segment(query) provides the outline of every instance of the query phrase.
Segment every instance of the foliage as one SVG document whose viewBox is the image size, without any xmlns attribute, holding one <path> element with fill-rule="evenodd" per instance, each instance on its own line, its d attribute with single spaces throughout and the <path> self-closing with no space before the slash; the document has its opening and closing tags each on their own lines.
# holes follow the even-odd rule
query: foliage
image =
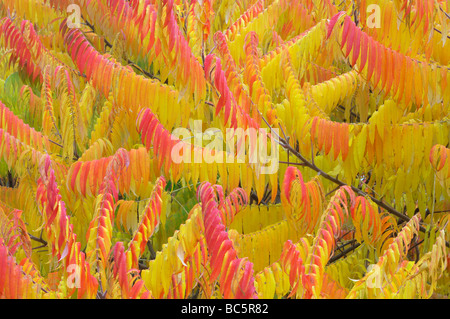
<svg viewBox="0 0 450 319">
<path fill-rule="evenodd" d="M 440 0 L 365 0 L 343 1 L 319 0 L 37 0 L 2 0 L 0 10 L 0 298 L 448 298 L 450 294 L 450 27 L 449 2 Z M 201 129 L 225 133 L 230 129 L 265 131 L 264 136 L 237 136 L 237 149 L 211 150 L 210 144 L 175 135 L 176 128 L 194 129 L 201 119 Z M 263 137 L 276 141 L 276 147 L 267 145 L 272 154 L 278 152 L 278 169 L 263 175 L 260 170 L 268 163 L 256 158 L 255 140 L 262 146 Z M 74 28 L 69 4 L 80 9 L 80 24 Z M 182 146 L 182 162 L 172 156 Z M 234 160 L 243 154 L 244 162 Z M 204 159 L 221 158 L 222 162 Z"/>
</svg>

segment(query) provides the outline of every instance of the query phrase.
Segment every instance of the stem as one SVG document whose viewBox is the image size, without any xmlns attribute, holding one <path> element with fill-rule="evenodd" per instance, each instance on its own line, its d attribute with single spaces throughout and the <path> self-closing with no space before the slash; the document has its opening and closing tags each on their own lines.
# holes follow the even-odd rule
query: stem
<svg viewBox="0 0 450 319">
<path fill-rule="evenodd" d="M 439 7 L 440 11 L 444 13 L 447 18 L 450 19 L 450 15 L 442 9 L 442 8 L 439 4 Z"/>
<path fill-rule="evenodd" d="M 44 245 L 39 247 L 44 247 L 48 245 L 47 241 L 46 241 L 41 238 L 36 237 L 30 234 L 28 234 L 30 238 L 31 239 L 38 242 L 42 244 L 42 245 Z"/>
<path fill-rule="evenodd" d="M 439 33 L 442 34 L 442 32 L 436 28 L 434 26 L 434 30 Z M 450 39 L 450 36 L 447 35 L 446 37 L 449 39 Z"/>
<path fill-rule="evenodd" d="M 149 240 L 148 242 L 147 240 L 147 246 L 150 252 L 150 260 L 154 260 L 156 257 L 156 253 L 153 247 L 152 243 L 153 242 Z"/>
<path fill-rule="evenodd" d="M 357 248 L 361 245 L 361 243 L 357 243 L 355 239 L 356 244 L 342 251 L 340 254 L 336 255 L 329 259 L 328 263 L 326 264 L 328 265 L 334 262 L 343 257 Z"/>
<path fill-rule="evenodd" d="M 303 163 L 299 163 L 291 162 L 287 161 L 289 162 L 282 161 L 279 161 L 279 163 L 284 164 L 290 165 L 305 166 L 305 164 Z"/>
</svg>

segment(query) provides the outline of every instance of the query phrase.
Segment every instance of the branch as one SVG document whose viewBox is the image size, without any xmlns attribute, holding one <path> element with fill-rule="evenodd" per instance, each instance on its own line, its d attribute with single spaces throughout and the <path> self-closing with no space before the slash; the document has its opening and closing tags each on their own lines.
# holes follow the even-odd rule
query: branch
<svg viewBox="0 0 450 319">
<path fill-rule="evenodd" d="M 378 199 L 354 186 L 346 184 L 340 180 L 328 174 L 310 162 L 288 144 L 287 144 L 282 140 L 280 140 L 280 144 L 283 148 L 287 149 L 303 162 L 304 166 L 305 166 L 315 171 L 320 175 L 326 179 L 340 186 L 349 186 L 356 193 L 361 196 L 368 197 L 375 203 L 379 206 L 383 208 L 390 213 L 394 215 L 407 223 L 410 219 L 410 218 L 394 209 L 394 208 Z"/>
<path fill-rule="evenodd" d="M 410 218 L 406 215 L 398 211 L 390 205 L 352 185 L 348 185 L 340 180 L 328 174 L 315 165 L 313 162 L 310 162 L 296 150 L 289 145 L 286 140 L 281 138 L 273 129 L 264 117 L 262 113 L 258 110 L 259 113 L 266 124 L 270 129 L 278 138 L 277 142 L 286 150 L 290 152 L 295 156 L 302 162 L 303 166 L 307 167 L 317 172 L 321 176 L 339 186 L 347 186 L 351 188 L 354 192 L 360 196 L 367 197 L 371 199 L 377 206 L 383 208 L 384 210 L 397 217 L 401 220 L 405 222 L 409 222 Z M 424 233 L 427 233 L 427 230 L 421 225 L 419 225 L 419 230 Z M 446 246 L 450 249 L 450 244 L 446 241 Z"/>
<path fill-rule="evenodd" d="M 442 9 L 442 8 L 439 4 L 439 7 L 440 11 L 444 13 L 445 16 L 449 19 L 450 19 L 450 15 Z"/>
<path fill-rule="evenodd" d="M 137 65 L 132 61 L 128 59 L 127 58 L 127 63 L 137 70 L 141 72 L 148 77 L 152 79 L 160 80 L 160 79 L 147 71 L 143 70 L 142 68 Z"/>
<path fill-rule="evenodd" d="M 285 162 L 287 161 L 279 161 L 279 163 L 283 164 L 292 165 L 301 166 L 305 166 L 305 164 L 303 163 L 289 162 L 290 161 Z"/>
<path fill-rule="evenodd" d="M 328 265 L 336 261 L 341 258 L 345 257 L 346 255 L 354 250 L 359 247 L 362 243 L 357 243 L 356 240 L 352 243 L 356 243 L 356 244 L 349 247 L 341 252 L 341 253 L 334 256 L 330 258 L 327 264 Z"/>
<path fill-rule="evenodd" d="M 152 241 L 148 240 L 150 241 L 147 241 L 147 246 L 150 252 L 150 260 L 154 260 L 156 257 L 156 253 L 153 247 Z"/>
<path fill-rule="evenodd" d="M 134 62 L 128 59 L 127 58 L 127 63 L 131 66 L 137 70 L 141 72 L 146 76 L 152 79 L 160 80 L 160 79 L 147 71 L 144 70 L 140 67 Z M 89 23 L 86 19 L 82 17 L 83 20 L 85 25 L 88 26 L 95 34 L 95 26 Z M 103 40 L 104 42 L 106 47 L 112 48 L 112 44 L 104 37 L 103 36 Z"/>
<path fill-rule="evenodd" d="M 40 246 L 39 248 L 44 247 L 48 245 L 47 241 L 44 240 L 44 239 L 36 237 L 28 233 L 28 234 L 30 238 L 31 239 L 42 244 L 44 246 Z"/>
<path fill-rule="evenodd" d="M 442 31 L 441 31 L 434 27 L 434 30 L 439 33 L 442 34 Z M 450 39 L 450 36 L 446 35 L 447 38 Z"/>
<path fill-rule="evenodd" d="M 348 185 L 336 178 L 328 174 L 319 168 L 315 165 L 306 160 L 300 153 L 293 149 L 290 145 L 285 143 L 285 141 L 281 140 L 279 142 L 282 147 L 289 150 L 291 152 L 305 164 L 303 165 L 315 171 L 320 175 L 326 179 L 340 186 L 349 186 L 357 194 L 364 197 L 369 197 L 375 204 L 391 214 L 397 217 L 401 220 L 405 222 L 409 222 L 410 218 L 397 210 L 388 204 L 352 185 Z M 427 233 L 427 230 L 420 224 L 419 229 L 422 233 Z M 450 248 L 450 244 L 446 241 L 446 246 Z"/>
</svg>

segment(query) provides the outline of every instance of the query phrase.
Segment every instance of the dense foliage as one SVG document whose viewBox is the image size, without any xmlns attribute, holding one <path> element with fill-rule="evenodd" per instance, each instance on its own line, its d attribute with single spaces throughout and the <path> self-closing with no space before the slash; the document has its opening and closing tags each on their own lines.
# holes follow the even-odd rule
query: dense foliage
<svg viewBox="0 0 450 319">
<path fill-rule="evenodd" d="M 442 0 L 346 0 L 2 0 L 0 11 L 0 298 L 448 298 L 450 294 L 450 71 L 450 3 Z M 227 135 L 232 129 L 256 134 Z M 263 158 L 261 148 L 272 156 Z"/>
</svg>

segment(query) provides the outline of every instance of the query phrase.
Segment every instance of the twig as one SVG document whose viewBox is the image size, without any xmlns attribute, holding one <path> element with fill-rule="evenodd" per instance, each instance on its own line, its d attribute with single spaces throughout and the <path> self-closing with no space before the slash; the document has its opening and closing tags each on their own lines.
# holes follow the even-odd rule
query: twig
<svg viewBox="0 0 450 319">
<path fill-rule="evenodd" d="M 259 203 L 259 199 L 257 195 L 252 191 L 250 194 L 250 201 L 249 205 L 252 205 L 253 201 L 255 201 L 257 205 Z"/>
<path fill-rule="evenodd" d="M 338 186 L 332 190 L 325 195 L 325 197 L 329 196 L 330 195 L 334 192 L 338 190 L 340 187 L 341 186 Z"/>
<path fill-rule="evenodd" d="M 31 280 L 33 284 L 37 285 L 38 283 L 32 278 L 28 276 L 28 275 L 25 271 L 21 270 L 21 273 L 25 276 L 29 277 Z M 40 288 L 44 293 L 48 293 L 47 289 L 46 291 L 39 283 L 38 287 L 40 287 Z"/>
<path fill-rule="evenodd" d="M 292 165 L 301 166 L 305 166 L 305 164 L 303 163 L 298 163 L 292 162 L 286 161 L 288 162 L 284 161 L 279 161 L 279 163 L 283 164 Z"/>
<path fill-rule="evenodd" d="M 346 235 L 350 234 L 353 230 L 350 230 L 348 231 L 339 237 L 339 241 L 340 240 L 346 236 Z"/>
<path fill-rule="evenodd" d="M 434 211 L 435 215 L 437 213 L 445 213 L 450 212 L 450 210 L 442 210 L 440 211 Z"/>
<path fill-rule="evenodd" d="M 137 70 L 141 72 L 148 77 L 152 79 L 160 80 L 159 78 L 152 74 L 147 71 L 144 70 L 140 67 L 134 62 L 128 59 L 127 58 L 127 63 L 131 66 Z M 87 25 L 94 33 L 95 31 L 95 26 L 91 24 L 85 19 L 82 16 L 85 25 Z M 104 37 L 103 36 L 103 40 L 104 42 L 106 47 L 112 48 L 112 44 Z"/>
<path fill-rule="evenodd" d="M 210 51 L 208 55 L 212 54 L 212 52 L 216 49 L 216 45 L 214 45 L 214 46 Z"/>
<path fill-rule="evenodd" d="M 44 247 L 48 245 L 47 241 L 44 240 L 44 239 L 36 237 L 28 233 L 28 234 L 30 238 L 31 239 L 42 244 L 43 244 L 43 246 L 35 247 L 36 248 L 40 248 Z"/>
<path fill-rule="evenodd" d="M 93 32 L 95 33 L 95 29 L 94 25 L 93 25 L 86 20 L 83 16 L 82 14 L 81 17 L 83 20 L 85 25 L 89 27 L 92 31 Z"/>
<path fill-rule="evenodd" d="M 408 253 L 414 249 L 415 251 L 415 255 L 416 259 L 415 262 L 417 263 L 420 259 L 420 253 L 419 248 L 418 246 L 424 242 L 424 239 L 417 241 L 417 236 L 415 236 L 415 243 L 409 248 Z"/>
<path fill-rule="evenodd" d="M 46 245 L 42 244 L 44 245 L 36 246 L 38 247 L 33 247 L 32 250 L 34 250 L 46 247 Z"/>
<path fill-rule="evenodd" d="M 359 247 L 362 243 L 357 243 L 355 239 L 356 244 L 342 251 L 341 253 L 330 258 L 327 264 L 328 265 L 336 261 L 341 258 L 346 256 L 346 255 L 354 250 Z"/>
<path fill-rule="evenodd" d="M 441 31 L 434 27 L 434 30 L 439 33 L 442 34 L 442 31 Z M 447 38 L 450 39 L 450 36 L 446 35 Z"/>
<path fill-rule="evenodd" d="M 379 207 L 383 208 L 384 210 L 397 217 L 401 220 L 405 222 L 409 222 L 411 220 L 408 216 L 401 213 L 394 208 L 388 204 L 377 198 L 371 195 L 352 185 L 348 185 L 337 178 L 330 175 L 325 172 L 318 167 L 314 164 L 310 162 L 302 155 L 298 151 L 294 149 L 274 131 L 262 114 L 260 113 L 262 118 L 269 128 L 273 132 L 277 135 L 279 139 L 278 142 L 284 149 L 288 150 L 302 162 L 307 167 L 315 171 L 320 175 L 326 179 L 341 187 L 346 186 L 350 187 L 354 192 L 360 196 L 368 197 Z M 427 233 L 426 229 L 421 225 L 419 225 L 419 230 L 424 233 Z M 446 246 L 450 248 L 450 244 L 446 241 Z"/>
<path fill-rule="evenodd" d="M 156 253 L 153 247 L 153 245 L 151 241 L 149 241 L 151 240 L 147 241 L 147 246 L 150 252 L 150 260 L 154 260 L 156 257 Z"/>
<path fill-rule="evenodd" d="M 159 78 L 152 74 L 147 71 L 144 70 L 132 61 L 128 59 L 127 58 L 127 63 L 137 70 L 141 72 L 148 77 L 152 79 L 160 80 Z"/>
<path fill-rule="evenodd" d="M 439 4 L 439 7 L 440 11 L 444 13 L 445 16 L 449 19 L 450 19 L 450 15 L 442 9 L 442 8 Z"/>
</svg>

